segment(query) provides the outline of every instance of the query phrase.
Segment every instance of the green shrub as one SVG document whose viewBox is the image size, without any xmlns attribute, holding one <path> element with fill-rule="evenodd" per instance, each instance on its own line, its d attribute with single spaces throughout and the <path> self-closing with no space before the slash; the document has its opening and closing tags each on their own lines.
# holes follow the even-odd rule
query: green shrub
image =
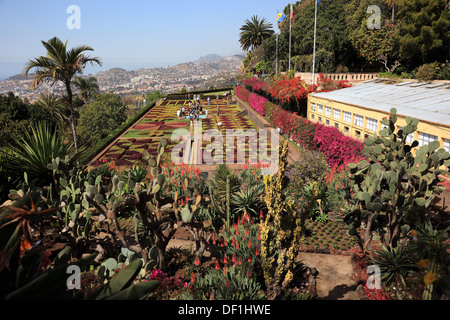
<svg viewBox="0 0 450 320">
<path fill-rule="evenodd" d="M 78 127 L 79 127 L 79 134 L 83 137 L 85 141 L 92 145 L 96 143 L 108 135 L 112 131 L 116 129 L 126 121 L 126 111 L 127 107 L 120 97 L 111 93 L 109 94 L 102 94 L 96 97 L 94 101 L 86 105 L 81 109 Z"/>
<path fill-rule="evenodd" d="M 439 69 L 439 65 L 436 61 L 432 63 L 424 64 L 418 68 L 417 72 L 416 73 L 416 77 L 418 80 L 425 81 L 430 81 L 436 79 L 440 68 Z"/>
</svg>

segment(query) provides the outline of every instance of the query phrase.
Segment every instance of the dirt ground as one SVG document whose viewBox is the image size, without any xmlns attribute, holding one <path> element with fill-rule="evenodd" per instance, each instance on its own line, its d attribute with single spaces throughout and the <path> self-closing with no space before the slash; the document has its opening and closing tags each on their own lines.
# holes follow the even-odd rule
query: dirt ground
<svg viewBox="0 0 450 320">
<path fill-rule="evenodd" d="M 313 253 L 300 252 L 299 259 L 307 266 L 316 268 L 319 272 L 317 278 L 317 292 L 319 300 L 359 300 L 359 295 L 356 290 L 357 288 L 357 283 L 352 278 L 352 272 L 353 270 L 350 256 Z"/>
</svg>

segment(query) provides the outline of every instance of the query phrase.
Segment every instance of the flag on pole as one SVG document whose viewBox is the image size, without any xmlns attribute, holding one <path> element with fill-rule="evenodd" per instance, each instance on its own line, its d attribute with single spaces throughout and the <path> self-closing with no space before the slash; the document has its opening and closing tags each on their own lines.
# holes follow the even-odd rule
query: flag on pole
<svg viewBox="0 0 450 320">
<path fill-rule="evenodd" d="M 292 2 L 291 0 L 290 7 L 290 20 L 294 19 L 293 18 L 293 11 Z M 319 1 L 321 0 L 317 0 Z"/>
<path fill-rule="evenodd" d="M 280 11 L 277 15 L 276 21 L 278 22 L 282 22 L 285 18 L 285 15 L 281 12 Z"/>
</svg>

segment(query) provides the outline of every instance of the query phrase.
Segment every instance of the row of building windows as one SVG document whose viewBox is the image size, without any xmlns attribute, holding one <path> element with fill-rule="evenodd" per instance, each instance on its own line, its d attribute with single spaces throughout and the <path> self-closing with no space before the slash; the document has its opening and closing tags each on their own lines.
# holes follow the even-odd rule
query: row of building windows
<svg viewBox="0 0 450 320">
<path fill-rule="evenodd" d="M 323 114 L 325 109 L 325 115 L 332 118 L 336 120 L 341 120 L 345 123 L 352 124 L 352 114 L 353 113 L 334 108 L 334 110 L 330 107 L 318 104 L 316 109 L 316 103 L 311 103 L 311 111 L 316 112 Z M 422 132 L 419 132 L 418 141 L 420 146 L 425 145 L 433 141 L 439 141 L 437 136 Z M 369 131 L 376 132 L 378 129 L 378 120 L 372 118 L 366 117 L 366 125 L 365 129 Z M 364 127 L 364 116 L 356 114 L 354 114 L 353 123 L 356 126 L 362 128 Z M 446 151 L 450 152 L 450 139 L 443 139 L 443 147 Z M 414 139 L 413 135 L 409 134 L 406 139 L 406 143 L 412 143 Z M 361 130 L 355 130 L 356 137 L 361 138 Z M 349 133 L 349 127 L 344 125 L 343 129 L 344 133 Z M 329 119 L 325 120 L 326 125 L 331 125 Z M 339 123 L 334 122 L 334 126 L 339 129 Z M 323 122 L 322 116 L 318 116 L 318 121 Z M 386 128 L 386 125 L 381 124 L 381 128 Z M 315 115 L 311 114 L 312 119 L 315 119 Z M 399 129 L 403 129 L 400 126 Z"/>
</svg>

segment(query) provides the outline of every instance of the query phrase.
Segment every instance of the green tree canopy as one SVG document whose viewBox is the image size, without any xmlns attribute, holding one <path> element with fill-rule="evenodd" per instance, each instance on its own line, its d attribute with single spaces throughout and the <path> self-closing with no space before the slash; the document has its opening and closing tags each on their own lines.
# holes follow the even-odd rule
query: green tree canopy
<svg viewBox="0 0 450 320">
<path fill-rule="evenodd" d="M 450 17 L 448 0 L 430 0 L 426 1 L 420 0 L 398 0 L 397 10 L 399 18 L 400 40 L 400 53 L 403 60 L 412 69 L 422 64 L 434 62 L 434 61 L 443 62 L 449 57 L 450 47 Z"/>
<path fill-rule="evenodd" d="M 94 144 L 106 136 L 112 131 L 122 124 L 127 119 L 126 112 L 126 106 L 121 97 L 111 93 L 106 94 L 101 94 L 95 97 L 94 101 L 84 106 L 80 113 L 80 117 L 78 126 L 80 135 L 86 143 Z"/>
</svg>

